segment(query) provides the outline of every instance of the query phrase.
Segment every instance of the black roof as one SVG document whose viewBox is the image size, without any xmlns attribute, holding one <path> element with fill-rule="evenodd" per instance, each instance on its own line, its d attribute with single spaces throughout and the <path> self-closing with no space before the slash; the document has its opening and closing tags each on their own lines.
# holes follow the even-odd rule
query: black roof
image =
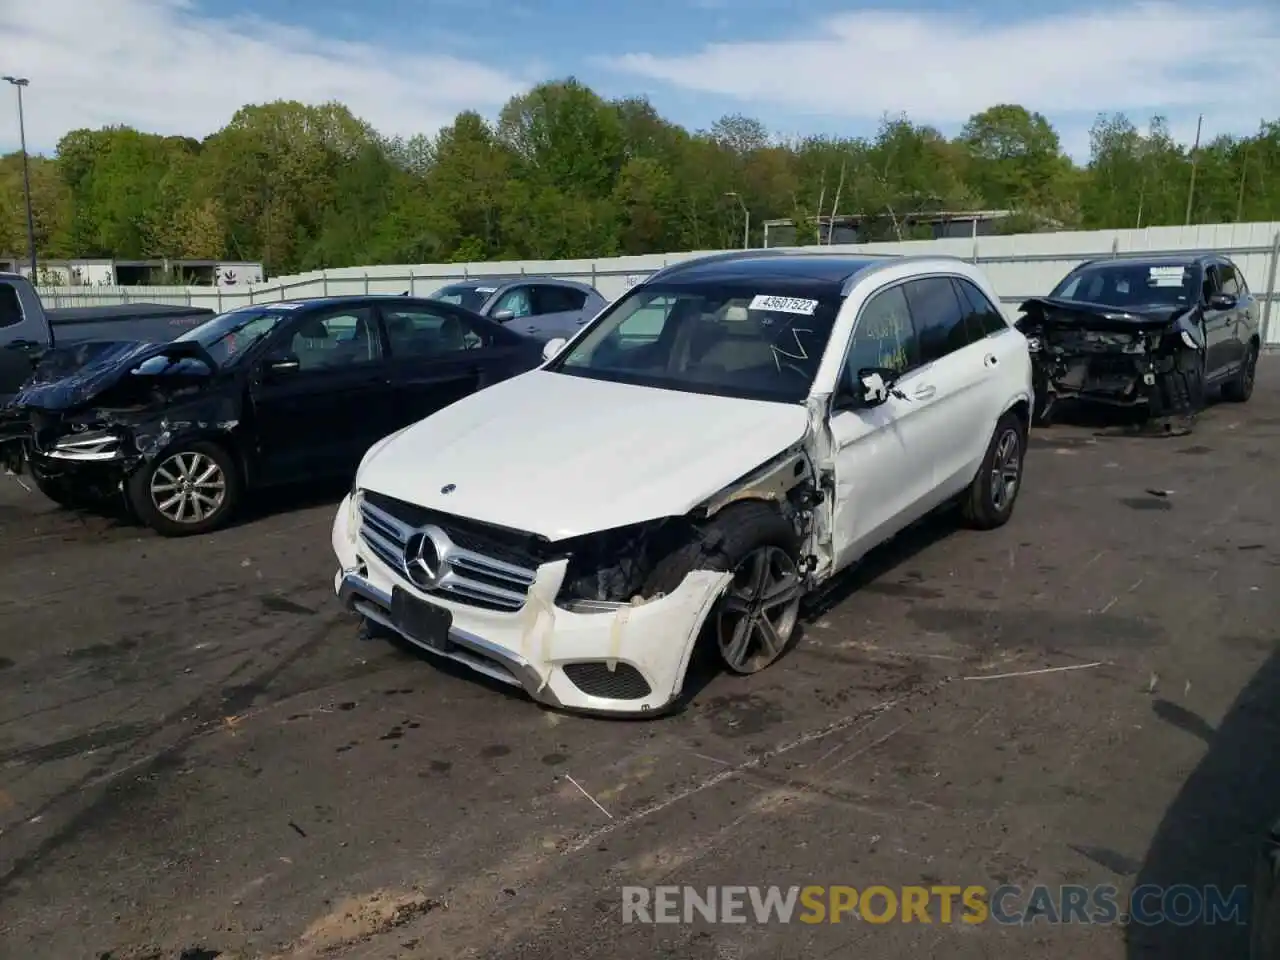
<svg viewBox="0 0 1280 960">
<path fill-rule="evenodd" d="M 693 260 L 673 265 L 665 269 L 659 279 L 664 282 L 678 282 L 717 283 L 762 278 L 786 279 L 824 282 L 840 285 L 850 277 L 868 267 L 882 263 L 886 258 L 829 253 L 793 255 L 761 252 L 757 254 L 744 254 Z"/>
<path fill-rule="evenodd" d="M 1117 257 L 1109 257 L 1086 261 L 1073 268 L 1072 272 L 1114 265 L 1145 267 L 1150 266 L 1203 266 L 1210 263 L 1227 261 L 1226 257 L 1220 254 L 1197 252 L 1189 252 L 1185 254 L 1160 254 L 1152 256 L 1137 256 L 1121 255 Z"/>
</svg>

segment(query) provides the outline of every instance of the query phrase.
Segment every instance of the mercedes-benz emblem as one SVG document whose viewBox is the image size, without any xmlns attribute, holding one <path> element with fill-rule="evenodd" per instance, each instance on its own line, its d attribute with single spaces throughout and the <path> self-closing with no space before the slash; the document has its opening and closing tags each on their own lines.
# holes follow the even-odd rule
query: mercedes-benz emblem
<svg viewBox="0 0 1280 960">
<path fill-rule="evenodd" d="M 441 494 L 446 495 L 450 494 L 456 490 L 456 485 L 452 483 L 447 484 L 441 488 Z"/>
<path fill-rule="evenodd" d="M 438 583 L 443 571 L 442 559 L 439 549 L 427 530 L 419 530 L 411 534 L 405 543 L 404 552 L 404 564 L 405 574 L 412 583 L 423 589 L 430 589 Z"/>
</svg>

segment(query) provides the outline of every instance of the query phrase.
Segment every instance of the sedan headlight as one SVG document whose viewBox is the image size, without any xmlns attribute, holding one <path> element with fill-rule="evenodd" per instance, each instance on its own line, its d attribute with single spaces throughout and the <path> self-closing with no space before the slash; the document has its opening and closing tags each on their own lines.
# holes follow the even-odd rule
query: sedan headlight
<svg viewBox="0 0 1280 960">
<path fill-rule="evenodd" d="M 104 431 L 88 431 L 60 438 L 48 453 L 50 457 L 63 460 L 85 462 L 108 461 L 120 457 L 120 439 L 117 435 Z"/>
</svg>

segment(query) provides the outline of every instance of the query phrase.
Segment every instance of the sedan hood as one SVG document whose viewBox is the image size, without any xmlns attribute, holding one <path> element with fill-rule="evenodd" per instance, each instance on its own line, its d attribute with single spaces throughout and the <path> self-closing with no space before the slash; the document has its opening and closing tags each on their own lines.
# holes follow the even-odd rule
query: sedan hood
<svg viewBox="0 0 1280 960">
<path fill-rule="evenodd" d="M 128 377 L 162 378 L 175 386 L 197 380 L 207 380 L 217 367 L 202 346 L 192 341 L 157 343 L 126 341 L 89 341 L 48 351 L 41 359 L 33 374 L 10 401 L 11 406 L 52 411 L 65 411 L 87 404 Z"/>
<path fill-rule="evenodd" d="M 1025 314 L 1037 315 L 1058 328 L 1073 327 L 1098 331 L 1133 332 L 1157 329 L 1167 325 L 1190 309 L 1186 306 L 1168 305 L 1138 305 L 1121 308 L 1107 305 L 1045 297 L 1027 299 L 1018 308 Z"/>
<path fill-rule="evenodd" d="M 537 370 L 481 390 L 403 431 L 367 457 L 357 481 L 360 487 L 440 511 L 535 534 L 554 540 L 683 513 L 801 439 L 807 428 L 805 406 L 735 399 L 620 384 Z"/>
</svg>

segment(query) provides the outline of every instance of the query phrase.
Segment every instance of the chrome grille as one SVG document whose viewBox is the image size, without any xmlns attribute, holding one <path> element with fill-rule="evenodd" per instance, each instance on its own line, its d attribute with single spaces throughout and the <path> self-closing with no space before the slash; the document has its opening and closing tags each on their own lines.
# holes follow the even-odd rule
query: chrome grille
<svg viewBox="0 0 1280 960">
<path fill-rule="evenodd" d="M 365 498 L 360 505 L 360 537 L 374 555 L 404 579 L 420 589 L 459 602 L 496 610 L 515 611 L 522 608 L 536 576 L 536 567 L 513 563 L 467 548 L 473 540 L 452 529 L 446 519 L 427 525 L 410 524 Z M 438 556 L 437 580 L 429 587 L 410 577 L 406 562 L 406 549 L 412 536 L 430 531 Z"/>
</svg>

